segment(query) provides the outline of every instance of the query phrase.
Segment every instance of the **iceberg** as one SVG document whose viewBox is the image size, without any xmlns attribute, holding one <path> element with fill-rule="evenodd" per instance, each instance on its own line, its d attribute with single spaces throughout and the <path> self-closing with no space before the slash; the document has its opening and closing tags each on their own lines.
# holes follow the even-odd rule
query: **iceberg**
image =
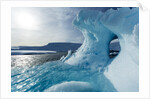
<svg viewBox="0 0 150 99">
<path fill-rule="evenodd" d="M 137 8 L 129 9 L 131 8 L 121 8 L 117 10 L 110 9 L 104 13 L 96 11 L 80 11 L 73 24 L 82 32 L 85 38 L 85 40 L 83 44 L 73 56 L 66 61 L 66 63 L 73 65 L 79 65 L 88 67 L 88 65 L 92 68 L 98 70 L 99 67 L 108 67 L 108 72 L 104 72 L 104 74 L 112 83 L 117 90 L 118 91 L 124 91 L 128 92 L 133 91 L 139 91 L 139 68 L 138 64 L 139 60 L 139 47 L 139 42 L 138 44 L 139 36 L 139 9 Z M 108 56 L 109 49 L 108 46 L 110 42 L 116 34 L 120 42 L 121 50 L 118 56 L 111 62 L 109 62 L 110 60 Z"/>
<path fill-rule="evenodd" d="M 131 92 L 135 92 L 139 91 L 139 9 L 137 8 L 132 9 L 126 8 L 121 8 L 116 11 L 114 10 L 110 10 L 105 13 L 101 19 L 101 21 L 104 25 L 105 26 L 115 34 L 118 36 L 121 48 L 121 50 L 119 54 L 112 62 L 108 67 L 109 68 L 108 72 L 106 72 L 104 73 L 107 78 L 112 82 L 115 88 L 119 91 Z M 106 18 L 107 16 L 107 20 Z"/>
<path fill-rule="evenodd" d="M 98 70 L 98 68 L 102 68 L 108 65 L 109 57 L 109 45 L 110 41 L 114 38 L 115 35 L 109 30 L 99 21 L 103 14 L 102 12 L 96 11 L 88 11 L 84 10 L 86 11 L 80 11 L 80 12 L 76 18 L 73 22 L 74 26 L 76 27 L 82 32 L 85 39 L 82 45 L 77 51 L 74 55 L 72 55 L 69 59 L 64 62 L 67 63 L 71 65 L 76 65 L 88 68 L 92 68 L 93 71 Z"/>
<path fill-rule="evenodd" d="M 71 51 L 68 51 L 68 55 L 66 57 L 62 57 L 59 61 L 52 62 L 48 62 L 44 64 L 27 68 L 23 67 L 13 67 L 11 71 L 12 75 L 11 78 L 11 92 L 19 91 L 23 91 L 28 92 L 28 91 L 35 92 L 43 92 L 41 91 L 50 92 L 109 92 L 138 92 L 139 90 L 139 30 L 139 9 L 135 8 L 129 9 L 131 8 L 120 8 L 116 10 L 110 9 L 105 12 L 98 11 L 94 10 L 84 10 L 80 11 L 73 21 L 73 25 L 82 32 L 85 39 L 82 45 L 75 53 L 71 54 Z M 109 56 L 109 45 L 117 35 L 120 46 L 120 52 L 115 58 L 111 59 Z"/>
</svg>

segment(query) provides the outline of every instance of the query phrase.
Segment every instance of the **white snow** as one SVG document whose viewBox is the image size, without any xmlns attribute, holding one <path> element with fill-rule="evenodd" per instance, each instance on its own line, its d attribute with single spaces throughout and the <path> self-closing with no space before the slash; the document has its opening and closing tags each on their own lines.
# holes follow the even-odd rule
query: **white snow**
<svg viewBox="0 0 150 99">
<path fill-rule="evenodd" d="M 57 84 L 45 90 L 45 92 L 83 92 L 92 91 L 92 89 L 91 85 L 87 82 L 72 81 L 68 82 L 64 82 L 59 84 Z"/>
</svg>

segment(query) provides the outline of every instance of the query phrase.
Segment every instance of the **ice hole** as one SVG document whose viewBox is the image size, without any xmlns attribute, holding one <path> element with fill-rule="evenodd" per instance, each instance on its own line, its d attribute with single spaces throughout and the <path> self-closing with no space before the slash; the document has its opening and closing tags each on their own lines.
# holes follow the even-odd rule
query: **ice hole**
<svg viewBox="0 0 150 99">
<path fill-rule="evenodd" d="M 117 36 L 115 36 L 111 41 L 109 45 L 109 57 L 112 58 L 116 57 L 119 53 L 121 48 L 120 49 L 120 44 Z"/>
</svg>

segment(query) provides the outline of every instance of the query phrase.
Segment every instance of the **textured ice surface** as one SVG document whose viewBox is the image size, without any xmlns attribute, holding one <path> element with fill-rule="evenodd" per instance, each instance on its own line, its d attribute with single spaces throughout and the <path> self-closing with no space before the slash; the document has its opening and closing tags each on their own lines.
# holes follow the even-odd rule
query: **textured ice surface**
<svg viewBox="0 0 150 99">
<path fill-rule="evenodd" d="M 112 82 L 117 91 L 138 91 L 139 89 L 139 72 L 138 61 L 139 63 L 138 57 L 139 59 L 138 37 L 139 33 L 138 29 L 139 17 L 139 12 L 138 8 L 131 9 L 127 8 L 121 8 L 117 10 L 110 9 L 104 13 L 103 13 L 95 11 L 81 11 L 77 17 L 74 21 L 74 25 L 79 29 L 81 30 L 85 38 L 85 40 L 83 44 L 80 48 L 77 53 L 76 53 L 70 58 L 65 62 L 72 65 L 90 66 L 95 69 L 98 69 L 98 67 L 103 67 L 107 65 L 109 69 L 107 70 L 109 71 L 104 73 L 108 79 Z M 117 35 L 121 46 L 121 51 L 118 56 L 114 59 L 110 65 L 108 64 L 110 59 L 108 57 L 108 45 L 114 36 L 115 35 Z M 84 64 L 88 62 L 88 65 Z"/>
<path fill-rule="evenodd" d="M 77 66 L 72 66 L 64 63 L 60 61 L 55 61 L 57 62 L 48 62 L 42 65 L 30 67 L 13 67 L 12 69 L 11 90 L 12 92 L 19 91 L 23 91 L 27 92 L 29 91 L 33 92 L 52 91 L 89 91 L 100 92 L 105 91 L 103 92 L 112 91 L 116 91 L 116 90 L 111 83 L 104 75 L 99 72 L 91 72 L 91 70 Z M 76 89 L 71 89 L 71 88 L 75 88 Z"/>
<path fill-rule="evenodd" d="M 50 92 L 48 91 L 53 92 L 57 92 L 55 91 L 60 92 L 64 91 L 67 92 L 72 92 L 76 91 L 81 92 L 89 92 L 93 91 L 92 86 L 87 82 L 72 81 L 68 82 L 64 82 L 60 84 L 57 84 L 45 90 L 45 92 Z"/>
<path fill-rule="evenodd" d="M 73 65 L 84 66 L 87 68 L 92 68 L 94 71 L 99 69 L 99 67 L 103 67 L 107 66 L 107 64 L 109 60 L 109 44 L 111 40 L 112 40 L 115 35 L 109 30 L 103 26 L 99 20 L 103 14 L 104 13 L 102 13 L 98 11 L 88 11 L 84 10 L 86 11 L 80 11 L 80 12 L 76 18 L 73 23 L 75 26 L 76 27 L 82 32 L 85 39 L 82 45 L 75 54 L 70 57 L 65 63 L 67 63 Z"/>
<path fill-rule="evenodd" d="M 123 8 L 116 11 L 113 10 L 113 11 L 110 10 L 105 13 L 101 19 L 101 22 L 109 29 L 115 34 L 118 36 L 120 43 L 121 49 L 120 53 L 109 66 L 109 71 L 104 73 L 107 78 L 112 82 L 115 88 L 119 91 L 139 91 L 139 24 L 139 12 L 138 8 L 131 9 L 125 8 Z M 107 16 L 107 20 L 106 18 Z"/>
<path fill-rule="evenodd" d="M 138 16 L 139 12 L 138 8 L 128 9 L 130 8 L 121 8 L 117 10 L 110 9 L 104 13 L 97 11 L 87 11 L 89 10 L 80 11 L 76 18 L 73 20 L 73 25 L 80 30 L 83 34 L 85 38 L 84 42 L 81 47 L 72 56 L 70 51 L 67 56 L 62 58 L 58 61 L 49 63 L 49 62 L 42 65 L 30 67 L 31 68 L 20 67 L 16 67 L 12 68 L 11 91 L 85 91 L 104 92 L 123 91 L 134 92 L 139 90 L 139 68 L 138 64 L 139 60 L 138 61 L 139 56 L 138 51 L 139 20 Z M 117 35 L 120 43 L 121 49 L 120 53 L 116 58 L 112 59 L 109 58 L 109 42 Z"/>
</svg>

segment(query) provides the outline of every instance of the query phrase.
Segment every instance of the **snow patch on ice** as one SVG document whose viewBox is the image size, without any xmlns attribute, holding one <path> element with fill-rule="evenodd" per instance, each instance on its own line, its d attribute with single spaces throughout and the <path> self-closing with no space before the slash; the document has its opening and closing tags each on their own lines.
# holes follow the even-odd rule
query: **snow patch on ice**
<svg viewBox="0 0 150 99">
<path fill-rule="evenodd" d="M 64 82 L 59 84 L 57 84 L 45 90 L 45 92 L 91 92 L 92 90 L 92 86 L 87 82 L 72 81 L 68 82 Z"/>
</svg>

